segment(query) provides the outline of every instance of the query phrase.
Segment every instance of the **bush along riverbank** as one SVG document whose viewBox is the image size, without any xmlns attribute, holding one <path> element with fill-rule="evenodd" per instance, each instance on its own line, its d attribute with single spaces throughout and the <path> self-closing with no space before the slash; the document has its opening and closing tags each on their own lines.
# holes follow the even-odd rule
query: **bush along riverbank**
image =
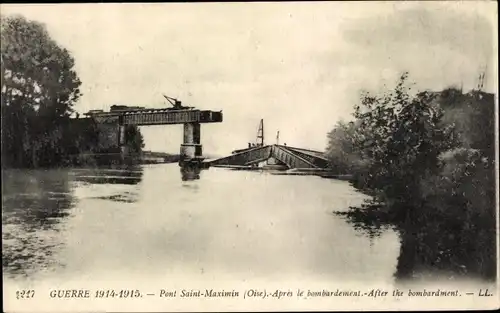
<svg viewBox="0 0 500 313">
<path fill-rule="evenodd" d="M 449 278 L 479 278 L 487 280 L 496 280 L 496 238 L 495 145 L 494 95 L 479 91 L 464 93 L 459 89 L 451 88 L 438 92 L 417 92 L 412 94 L 407 82 L 408 75 L 404 73 L 394 89 L 380 95 L 364 94 L 359 105 L 355 107 L 354 120 L 349 123 L 339 123 L 329 135 L 328 155 L 333 166 L 337 171 L 353 173 L 352 185 L 374 198 L 361 208 L 351 208 L 347 213 L 336 213 L 344 216 L 357 227 L 361 227 L 374 234 L 376 228 L 387 226 L 396 228 L 401 235 L 401 248 L 396 275 L 397 279 L 414 279 L 439 273 Z"/>
</svg>

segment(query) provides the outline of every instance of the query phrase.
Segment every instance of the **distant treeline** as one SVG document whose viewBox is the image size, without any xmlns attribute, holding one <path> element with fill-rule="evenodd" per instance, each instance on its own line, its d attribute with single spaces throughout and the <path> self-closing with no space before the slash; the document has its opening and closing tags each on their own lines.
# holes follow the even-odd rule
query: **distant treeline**
<svg viewBox="0 0 500 313">
<path fill-rule="evenodd" d="M 373 201 L 362 208 L 354 208 L 347 214 L 353 222 L 369 225 L 384 223 L 397 226 L 402 235 L 402 244 L 397 273 L 400 278 L 412 278 L 425 271 L 443 270 L 458 275 L 476 275 L 493 280 L 496 276 L 496 244 L 495 163 L 495 100 L 493 94 L 477 91 L 464 93 L 456 88 L 449 88 L 440 92 L 418 92 L 412 96 L 407 83 L 407 74 L 404 74 L 395 88 L 381 95 L 364 94 L 359 105 L 355 106 L 354 120 L 347 123 L 341 122 L 328 134 L 329 142 L 327 153 L 332 166 L 337 172 L 353 174 L 352 184 L 357 188 L 373 196 Z"/>
<path fill-rule="evenodd" d="M 173 154 L 161 152 L 143 151 L 142 154 L 142 163 L 159 163 L 154 160 L 149 159 L 152 158 L 158 158 L 163 160 L 163 163 L 176 163 L 180 161 L 180 154 Z"/>
<path fill-rule="evenodd" d="M 118 153 L 117 147 L 104 146 L 100 141 L 106 131 L 88 119 L 77 120 L 69 118 L 74 112 L 73 107 L 81 95 L 80 88 L 81 83 L 74 69 L 75 62 L 68 50 L 59 46 L 49 35 L 44 25 L 19 16 L 11 17 L 1 16 L 1 69 L 2 73 L 1 88 L 2 148 L 2 167 L 44 167 L 88 163 L 110 162 L 116 160 L 116 156 L 106 158 L 90 156 L 92 154 L 109 155 Z M 140 153 L 143 145 L 143 140 L 138 128 L 132 126 L 127 128 L 128 145 L 132 155 Z"/>
<path fill-rule="evenodd" d="M 145 156 L 163 158 L 167 158 L 171 157 L 180 156 L 180 154 L 176 154 L 161 152 L 150 151 L 146 150 L 147 151 L 142 151 L 142 155 Z"/>
</svg>

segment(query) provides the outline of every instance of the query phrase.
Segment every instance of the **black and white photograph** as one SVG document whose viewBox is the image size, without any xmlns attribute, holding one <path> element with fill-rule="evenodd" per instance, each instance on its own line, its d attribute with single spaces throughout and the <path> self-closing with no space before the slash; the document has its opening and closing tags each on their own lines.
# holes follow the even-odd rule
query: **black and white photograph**
<svg viewBox="0 0 500 313">
<path fill-rule="evenodd" d="M 3 310 L 7 312 L 312 311 L 468 309 L 496 309 L 500 308 L 498 216 L 498 21 L 496 1 L 364 1 L 258 2 L 1 4 L 1 145 Z"/>
</svg>

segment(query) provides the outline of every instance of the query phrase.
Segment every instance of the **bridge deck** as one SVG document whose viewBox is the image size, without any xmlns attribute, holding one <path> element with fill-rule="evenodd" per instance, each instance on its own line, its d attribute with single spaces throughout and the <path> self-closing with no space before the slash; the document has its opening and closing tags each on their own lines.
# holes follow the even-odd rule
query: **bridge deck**
<svg viewBox="0 0 500 313">
<path fill-rule="evenodd" d="M 288 146 L 281 146 L 287 148 L 290 150 L 295 151 L 308 155 L 325 160 L 328 160 L 323 152 L 307 149 L 300 148 Z"/>
<path fill-rule="evenodd" d="M 169 108 L 161 108 L 159 109 L 122 110 L 106 112 L 87 113 L 87 115 L 92 117 L 97 120 L 105 120 L 114 117 L 118 118 L 122 124 L 129 125 L 138 125 L 136 126 L 151 125 L 178 124 L 191 123 L 215 123 L 222 122 L 223 118 L 223 115 L 221 111 L 190 109 L 176 110 Z"/>
<path fill-rule="evenodd" d="M 210 161 L 210 164 L 214 166 L 246 166 L 262 162 L 272 157 L 285 164 L 290 168 L 308 168 L 313 169 L 324 168 L 327 166 L 326 159 L 320 152 L 313 151 L 319 156 L 314 155 L 311 153 L 304 153 L 300 150 L 309 151 L 311 150 L 300 149 L 277 145 L 266 145 L 268 146 L 254 147 L 247 149 L 237 150 L 238 152 L 228 156 Z"/>
</svg>

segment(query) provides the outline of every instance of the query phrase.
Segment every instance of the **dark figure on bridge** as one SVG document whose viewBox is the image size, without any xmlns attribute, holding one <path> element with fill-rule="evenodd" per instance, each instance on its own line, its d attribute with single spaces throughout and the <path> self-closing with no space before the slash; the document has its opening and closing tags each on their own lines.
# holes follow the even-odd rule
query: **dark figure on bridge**
<svg viewBox="0 0 500 313">
<path fill-rule="evenodd" d="M 181 101 L 177 100 L 176 99 L 174 105 L 173 103 L 173 108 L 176 109 L 183 109 L 187 107 L 182 106 Z"/>
</svg>

